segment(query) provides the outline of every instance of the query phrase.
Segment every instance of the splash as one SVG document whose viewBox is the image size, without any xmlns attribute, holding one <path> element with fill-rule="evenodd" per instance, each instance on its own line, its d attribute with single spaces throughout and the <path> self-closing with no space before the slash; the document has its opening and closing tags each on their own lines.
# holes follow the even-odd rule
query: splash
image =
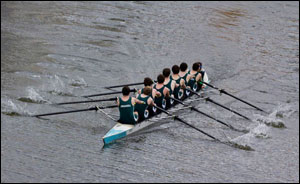
<svg viewBox="0 0 300 184">
<path fill-rule="evenodd" d="M 250 146 L 248 145 L 252 144 L 256 137 L 257 138 L 261 138 L 266 139 L 271 137 L 268 134 L 269 127 L 266 125 L 258 122 L 258 126 L 257 123 L 254 128 L 250 128 L 250 132 L 241 136 L 235 138 L 228 141 L 231 146 L 241 149 L 249 151 L 254 151 L 254 149 Z"/>
<path fill-rule="evenodd" d="M 63 79 L 60 79 L 57 75 L 53 75 L 55 76 L 50 78 L 54 80 L 49 81 L 51 82 L 49 86 L 47 84 L 46 89 L 50 94 L 51 94 L 63 96 L 75 96 L 72 93 L 72 89 L 66 86 L 62 80 Z"/>
<path fill-rule="evenodd" d="M 250 146 L 249 146 L 251 139 L 251 137 L 254 137 L 252 136 L 249 136 L 249 132 L 248 134 L 245 134 L 239 137 L 233 139 L 229 137 L 224 134 L 222 134 L 226 137 L 227 141 L 225 142 L 220 141 L 220 142 L 235 148 L 241 149 L 247 151 L 256 151 Z"/>
<path fill-rule="evenodd" d="M 2 103 L 1 106 L 1 111 L 2 109 L 2 105 L 4 110 L 4 111 L 1 112 L 4 114 L 10 116 L 22 116 L 26 115 L 24 116 L 30 115 L 30 111 L 29 113 L 26 109 L 26 103 L 24 108 L 20 105 L 14 103 L 10 100 L 4 101 L 6 100 L 2 100 L 1 103 Z"/>
<path fill-rule="evenodd" d="M 290 117 L 290 115 L 294 113 L 296 110 L 293 109 L 291 105 L 284 105 L 282 104 L 280 105 L 276 108 L 275 109 L 270 115 L 270 117 L 275 117 L 279 118 Z"/>
<path fill-rule="evenodd" d="M 280 105 L 274 109 L 272 113 L 267 116 L 267 117 L 259 115 L 255 115 L 257 121 L 265 124 L 269 126 L 271 126 L 275 128 L 286 128 L 284 121 L 283 122 L 282 118 L 288 117 L 295 112 L 290 105 Z"/>
<path fill-rule="evenodd" d="M 72 79 L 70 85 L 76 87 L 86 87 L 87 85 L 87 84 L 83 78 L 78 77 L 77 79 Z"/>
<path fill-rule="evenodd" d="M 27 89 L 28 93 L 28 97 L 24 97 L 18 98 L 18 100 L 23 102 L 30 103 L 36 103 L 40 104 L 47 103 L 48 101 L 42 98 L 38 92 L 32 88 L 29 88 Z"/>
<path fill-rule="evenodd" d="M 257 138 L 262 138 L 266 139 L 271 137 L 268 134 L 268 132 L 269 128 L 264 124 L 259 124 L 259 125 L 252 129 L 251 130 L 249 133 L 253 135 Z"/>
</svg>

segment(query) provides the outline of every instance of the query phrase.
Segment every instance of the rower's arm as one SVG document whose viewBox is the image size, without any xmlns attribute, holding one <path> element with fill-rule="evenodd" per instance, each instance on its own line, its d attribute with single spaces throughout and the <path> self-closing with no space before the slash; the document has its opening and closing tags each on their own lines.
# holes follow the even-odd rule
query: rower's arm
<svg viewBox="0 0 300 184">
<path fill-rule="evenodd" d="M 196 75 L 196 80 L 197 82 L 201 80 L 202 76 L 201 73 L 198 73 L 197 77 Z"/>
<path fill-rule="evenodd" d="M 173 92 L 176 86 L 177 88 L 178 86 L 174 80 L 173 80 L 171 84 L 171 88 Z"/>
<path fill-rule="evenodd" d="M 117 97 L 117 105 L 120 106 L 119 97 Z"/>
<path fill-rule="evenodd" d="M 137 99 L 138 98 L 132 98 L 133 102 L 133 104 L 137 103 L 138 104 L 145 104 L 145 102 Z"/>
<path fill-rule="evenodd" d="M 188 83 L 192 76 L 193 75 L 188 74 L 187 79 L 187 83 Z"/>
<path fill-rule="evenodd" d="M 148 104 L 148 105 L 152 106 L 156 106 L 156 104 L 155 104 L 153 99 L 150 97 L 147 102 Z"/>
<path fill-rule="evenodd" d="M 182 80 L 181 78 L 180 83 L 181 88 L 185 89 L 186 88 L 185 83 L 183 79 Z"/>
<path fill-rule="evenodd" d="M 165 88 L 164 91 L 164 95 L 168 98 L 170 95 L 170 90 L 167 88 Z"/>
<path fill-rule="evenodd" d="M 156 97 L 160 97 L 161 95 L 161 93 L 155 89 L 153 89 L 154 93 L 154 95 L 152 96 Z"/>
</svg>

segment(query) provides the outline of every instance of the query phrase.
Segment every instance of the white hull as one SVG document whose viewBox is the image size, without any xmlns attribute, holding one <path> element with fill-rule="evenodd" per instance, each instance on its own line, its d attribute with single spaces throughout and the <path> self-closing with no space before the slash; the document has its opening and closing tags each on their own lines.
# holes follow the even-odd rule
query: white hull
<svg viewBox="0 0 300 184">
<path fill-rule="evenodd" d="M 106 133 L 104 137 L 102 138 L 105 145 L 108 144 L 109 144 L 117 140 L 125 137 L 138 131 L 139 131 L 156 123 L 158 124 L 158 122 L 163 123 L 159 121 L 166 117 L 167 119 L 168 115 L 161 113 L 160 114 L 149 119 L 143 121 L 135 125 L 124 124 L 118 123 Z M 207 77 L 203 79 L 205 80 L 204 81 L 208 83 L 210 82 Z M 153 121 L 155 120 L 155 118 L 157 119 L 157 121 Z M 158 118 L 156 118 L 158 116 L 160 117 Z M 208 74 L 204 75 L 207 76 L 207 75 Z"/>
</svg>

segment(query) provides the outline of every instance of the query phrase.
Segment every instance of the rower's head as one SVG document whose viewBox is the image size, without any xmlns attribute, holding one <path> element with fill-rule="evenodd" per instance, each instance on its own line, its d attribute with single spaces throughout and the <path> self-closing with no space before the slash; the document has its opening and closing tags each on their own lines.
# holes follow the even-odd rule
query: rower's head
<svg viewBox="0 0 300 184">
<path fill-rule="evenodd" d="M 184 72 L 185 71 L 186 71 L 188 67 L 187 63 L 183 62 L 180 64 L 180 71 Z"/>
<path fill-rule="evenodd" d="M 123 97 L 124 96 L 128 96 L 130 93 L 130 88 L 128 86 L 124 86 L 122 90 Z"/>
<path fill-rule="evenodd" d="M 151 78 L 147 77 L 145 78 L 144 79 L 144 86 L 152 86 L 153 82 Z"/>
<path fill-rule="evenodd" d="M 197 62 L 198 63 L 194 63 L 192 67 L 192 68 L 194 71 L 198 71 L 200 67 L 199 63 Z"/>
<path fill-rule="evenodd" d="M 165 83 L 164 82 L 165 78 L 164 75 L 160 74 L 159 74 L 157 78 L 158 85 L 159 84 Z"/>
<path fill-rule="evenodd" d="M 150 86 L 146 86 L 143 91 L 143 95 L 144 94 L 148 96 L 150 95 L 152 90 Z"/>
<path fill-rule="evenodd" d="M 178 74 L 180 70 L 179 66 L 177 65 L 173 65 L 172 70 L 173 74 Z"/>
<path fill-rule="evenodd" d="M 168 68 L 163 69 L 163 72 L 162 72 L 164 76 L 165 77 L 169 77 L 170 76 L 171 70 Z"/>
</svg>

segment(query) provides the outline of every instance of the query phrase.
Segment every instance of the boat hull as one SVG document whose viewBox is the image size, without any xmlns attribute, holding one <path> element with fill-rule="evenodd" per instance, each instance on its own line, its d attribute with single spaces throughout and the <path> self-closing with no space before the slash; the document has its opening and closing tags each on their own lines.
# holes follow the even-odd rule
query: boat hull
<svg viewBox="0 0 300 184">
<path fill-rule="evenodd" d="M 160 114 L 155 116 L 155 117 L 159 116 L 155 121 L 154 116 L 139 123 L 134 125 L 118 123 L 108 131 L 102 139 L 103 139 L 104 145 L 106 145 L 115 142 L 115 141 L 123 138 L 128 136 L 129 135 L 141 130 L 154 124 L 160 125 L 161 124 L 169 121 L 160 121 L 169 117 L 169 118 L 171 117 L 165 114 L 161 113 Z M 205 79 L 203 80 L 208 83 L 210 82 L 207 77 L 205 81 Z"/>
</svg>

